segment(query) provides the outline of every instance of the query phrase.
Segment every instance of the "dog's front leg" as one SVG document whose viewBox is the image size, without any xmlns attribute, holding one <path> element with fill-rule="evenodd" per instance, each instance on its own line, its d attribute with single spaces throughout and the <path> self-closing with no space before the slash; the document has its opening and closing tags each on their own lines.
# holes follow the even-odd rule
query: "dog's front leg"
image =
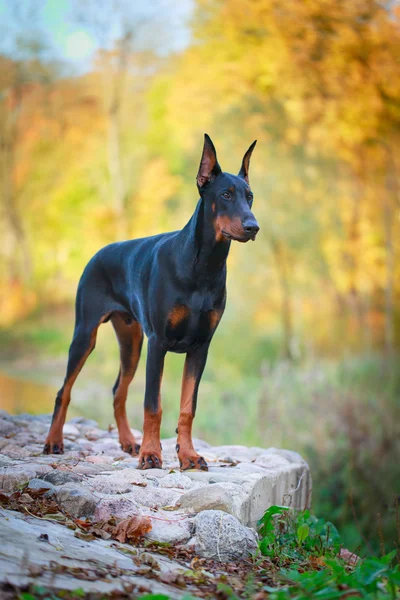
<svg viewBox="0 0 400 600">
<path fill-rule="evenodd" d="M 160 435 L 160 430 L 162 413 L 160 392 L 163 370 L 165 354 L 166 352 L 156 338 L 151 337 L 148 342 L 148 346 L 146 370 L 146 386 L 144 406 L 144 416 L 143 439 L 140 451 L 138 469 L 162 468 L 162 461 Z"/>
<path fill-rule="evenodd" d="M 181 470 L 194 469 L 207 470 L 207 464 L 203 457 L 199 456 L 193 447 L 192 436 L 192 425 L 196 409 L 198 388 L 206 362 L 209 344 L 205 344 L 196 350 L 187 353 L 184 370 L 182 385 L 180 412 L 178 423 L 178 435 L 176 448 L 180 462 Z"/>
</svg>

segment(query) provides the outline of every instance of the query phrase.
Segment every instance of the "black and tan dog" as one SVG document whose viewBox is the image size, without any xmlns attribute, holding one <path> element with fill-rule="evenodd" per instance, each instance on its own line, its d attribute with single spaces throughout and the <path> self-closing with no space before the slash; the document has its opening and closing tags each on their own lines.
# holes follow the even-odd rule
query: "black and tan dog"
<svg viewBox="0 0 400 600">
<path fill-rule="evenodd" d="M 132 455 L 139 454 L 139 469 L 162 467 L 160 428 L 162 412 L 160 391 L 165 354 L 169 351 L 186 354 L 178 425 L 177 452 L 182 469 L 208 469 L 205 460 L 195 452 L 192 441 L 192 424 L 196 409 L 198 388 L 206 362 L 209 345 L 224 311 L 226 299 L 226 262 L 232 240 L 243 242 L 255 239 L 259 227 L 251 210 L 253 199 L 248 176 L 250 158 L 256 142 L 246 152 L 238 176 L 221 172 L 212 140 L 206 134 L 197 180 L 200 198 L 192 217 L 182 230 L 150 237 L 111 244 L 99 251 L 86 266 L 78 286 L 76 302 L 76 321 L 64 384 L 57 395 L 51 427 L 44 448 L 44 453 L 63 453 L 63 430 L 72 387 L 87 358 L 95 346 L 97 330 L 101 324 L 111 320 L 120 345 L 120 371 L 114 387 L 114 411 L 122 449 Z M 142 445 L 138 446 L 127 421 L 126 402 L 128 387 L 134 376 L 141 353 L 143 331 L 148 339 L 148 348 L 144 410 L 144 431 Z"/>
</svg>

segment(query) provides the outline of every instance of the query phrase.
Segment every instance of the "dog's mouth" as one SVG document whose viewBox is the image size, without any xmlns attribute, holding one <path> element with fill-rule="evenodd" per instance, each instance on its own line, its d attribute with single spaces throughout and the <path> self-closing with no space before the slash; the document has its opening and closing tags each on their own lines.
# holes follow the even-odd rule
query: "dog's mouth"
<svg viewBox="0 0 400 600">
<path fill-rule="evenodd" d="M 221 232 L 223 236 L 227 239 L 231 241 L 237 241 L 243 243 L 245 243 L 251 240 L 254 242 L 257 234 L 255 233 L 248 235 L 236 236 L 224 230 L 221 231 Z"/>
</svg>

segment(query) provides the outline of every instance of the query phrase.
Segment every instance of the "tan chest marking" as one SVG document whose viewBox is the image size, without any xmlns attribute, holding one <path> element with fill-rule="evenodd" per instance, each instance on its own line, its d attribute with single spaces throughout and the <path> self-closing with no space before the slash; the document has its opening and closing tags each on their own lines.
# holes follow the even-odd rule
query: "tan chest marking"
<svg viewBox="0 0 400 600">
<path fill-rule="evenodd" d="M 217 326 L 222 316 L 222 311 L 215 310 L 211 310 L 210 312 L 209 310 L 209 316 L 210 326 L 213 331 Z"/>
<path fill-rule="evenodd" d="M 184 305 L 176 305 L 168 315 L 168 320 L 172 327 L 176 327 L 178 325 L 189 316 L 190 312 L 189 308 Z"/>
</svg>

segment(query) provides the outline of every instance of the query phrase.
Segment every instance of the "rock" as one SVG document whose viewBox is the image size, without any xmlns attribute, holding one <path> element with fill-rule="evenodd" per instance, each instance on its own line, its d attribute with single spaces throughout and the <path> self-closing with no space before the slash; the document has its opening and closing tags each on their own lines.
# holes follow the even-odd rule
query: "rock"
<svg viewBox="0 0 400 600">
<path fill-rule="evenodd" d="M 71 466 L 71 470 L 75 473 L 82 475 L 86 475 L 95 476 L 105 470 L 109 470 L 109 465 L 105 464 L 92 463 L 88 463 L 83 461 L 75 465 Z"/>
<path fill-rule="evenodd" d="M 195 535 L 194 543 L 196 552 L 200 557 L 209 558 L 222 562 L 235 561 L 248 557 L 257 550 L 257 539 L 254 531 L 242 525 L 236 518 L 221 511 L 213 510 L 209 510 L 200 512 L 194 519 Z"/>
<path fill-rule="evenodd" d="M 0 453 L 2 449 L 3 448 L 10 444 L 10 439 L 8 438 L 0 437 Z"/>
<path fill-rule="evenodd" d="M 67 439 L 64 439 L 64 452 L 67 453 L 76 452 L 79 454 L 81 450 L 81 449 L 80 445 L 75 442 L 72 441 Z"/>
<path fill-rule="evenodd" d="M 168 475 L 168 471 L 164 469 L 156 468 L 152 469 L 146 470 L 142 472 L 144 477 L 149 480 L 153 480 L 157 479 L 157 480 L 165 477 Z"/>
<path fill-rule="evenodd" d="M 0 417 L 0 436 L 7 436 L 12 434 L 16 432 L 17 428 L 15 424 L 9 420 L 2 417 Z"/>
<path fill-rule="evenodd" d="M 183 534 L 180 526 L 189 519 L 188 513 L 202 513 L 211 510 L 222 511 L 235 517 L 245 526 L 256 527 L 257 521 L 273 503 L 302 509 L 310 504 L 311 480 L 308 466 L 298 453 L 283 449 L 237 446 L 213 446 L 196 439 L 193 444 L 209 462 L 209 472 L 190 471 L 180 472 L 175 448 L 176 438 L 163 439 L 163 469 L 137 470 L 138 460 L 121 451 L 117 437 L 118 433 L 115 427 L 108 430 L 99 429 L 95 422 L 84 418 L 72 419 L 65 427 L 65 455 L 42 455 L 43 442 L 50 420 L 49 415 L 37 416 L 23 415 L 12 417 L 3 412 L 0 416 L 0 427 L 11 434 L 0 436 L 0 486 L 11 492 L 36 477 L 53 485 L 57 491 L 63 486 L 80 488 L 81 494 L 96 498 L 99 506 L 97 513 L 107 519 L 111 514 L 130 515 L 133 510 L 154 516 L 154 508 L 161 515 L 164 507 L 174 508 L 172 516 L 169 509 L 161 520 L 154 519 L 154 535 L 163 536 L 162 540 L 183 539 L 187 534 L 185 524 Z M 163 532 L 164 522 L 168 522 L 168 534 Z M 133 430 L 138 442 L 142 432 Z"/>
<path fill-rule="evenodd" d="M 160 487 L 180 489 L 188 489 L 192 488 L 195 484 L 190 478 L 185 475 L 181 473 L 170 473 L 160 480 L 159 485 Z"/>
<path fill-rule="evenodd" d="M 49 429 L 49 425 L 46 421 L 37 420 L 29 422 L 28 426 L 28 430 L 29 434 L 33 436 L 35 435 L 39 436 L 43 436 L 47 435 Z"/>
<path fill-rule="evenodd" d="M 84 477 L 78 474 L 79 473 L 74 473 L 69 471 L 65 471 L 57 469 L 55 469 L 47 473 L 41 478 L 53 484 L 53 485 L 60 486 L 67 483 L 74 482 L 81 482 Z"/>
<path fill-rule="evenodd" d="M 80 427 L 83 427 L 98 428 L 98 423 L 92 419 L 88 419 L 82 416 L 79 416 L 69 419 L 68 424 L 71 424 L 76 425 Z"/>
<path fill-rule="evenodd" d="M 260 464 L 246 462 L 241 462 L 239 463 L 233 467 L 236 470 L 242 471 L 245 473 L 265 473 L 265 467 Z"/>
<path fill-rule="evenodd" d="M 113 463 L 114 462 L 112 457 L 104 455 L 99 455 L 101 456 L 95 455 L 89 455 L 86 457 L 86 461 L 91 463 L 98 464 L 108 465 Z"/>
<path fill-rule="evenodd" d="M 228 468 L 210 467 L 208 472 L 187 471 L 186 475 L 193 480 L 207 486 L 211 483 L 220 484 L 231 497 L 232 503 L 232 514 L 238 518 L 242 524 L 252 527 L 256 527 L 257 522 L 262 516 L 267 508 L 272 505 L 287 505 L 297 509 L 303 509 L 310 505 L 311 487 L 311 478 L 307 463 L 290 463 L 286 458 L 275 453 L 270 453 L 268 457 L 268 466 L 256 465 L 257 471 L 252 463 L 245 463 Z M 272 455 L 276 457 L 275 464 L 272 459 Z M 253 465 L 247 470 L 246 464 Z"/>
<path fill-rule="evenodd" d="M 149 476 L 148 472 L 143 472 L 143 475 L 146 483 L 153 487 L 158 487 L 160 486 L 160 482 L 163 478 L 153 477 Z M 137 469 L 137 465 L 130 464 L 129 467 Z M 122 464 L 121 463 L 121 467 L 123 467 L 127 468 L 128 465 Z"/>
<path fill-rule="evenodd" d="M 66 459 L 65 453 L 64 455 L 53 455 L 55 454 L 46 455 L 42 454 L 40 458 L 40 462 L 41 464 L 45 464 L 56 467 L 55 466 L 60 463 L 65 463 Z M 39 461 L 39 457 L 37 457 L 38 462 Z"/>
<path fill-rule="evenodd" d="M 3 447 L 2 452 L 2 454 L 4 454 L 14 459 L 14 458 L 18 458 L 20 459 L 28 457 L 30 454 L 29 450 L 28 450 L 21 446 L 13 444 L 8 444 L 7 446 Z"/>
<path fill-rule="evenodd" d="M 138 469 L 138 458 L 134 458 L 129 455 L 125 453 L 123 456 L 116 457 L 113 461 L 114 466 L 115 465 L 119 465 L 117 466 L 122 469 L 127 468 L 131 468 Z"/>
<path fill-rule="evenodd" d="M 106 432 L 102 431 L 97 428 L 88 428 L 84 427 L 83 429 L 82 427 L 82 432 L 89 441 L 96 441 L 100 439 L 105 437 L 107 435 Z"/>
<path fill-rule="evenodd" d="M 220 446 L 208 448 L 205 455 L 211 455 L 221 462 L 233 463 L 237 463 L 239 461 L 251 461 L 254 457 L 251 449 L 245 446 L 237 445 L 232 445 L 228 446 Z"/>
<path fill-rule="evenodd" d="M 97 453 L 99 454 L 103 453 L 113 457 L 122 456 L 123 452 L 118 441 L 114 439 L 110 438 L 103 438 L 101 441 L 93 443 L 92 447 L 93 453 Z"/>
<path fill-rule="evenodd" d="M 217 510 L 229 513 L 233 513 L 233 508 L 231 496 L 219 485 L 212 485 L 191 490 L 181 496 L 178 501 L 180 508 L 190 510 L 196 514 L 205 510 Z"/>
<path fill-rule="evenodd" d="M 212 446 L 207 442 L 203 440 L 197 438 L 193 438 L 193 444 L 196 451 L 200 453 L 205 450 L 208 449 L 212 448 Z"/>
<path fill-rule="evenodd" d="M 46 597 L 78 596 L 76 592 L 79 588 L 79 596 L 100 598 L 123 597 L 136 598 L 151 593 L 158 598 L 167 598 L 178 600 L 184 593 L 173 584 L 169 585 L 142 573 L 144 564 L 136 565 L 131 558 L 136 551 L 132 546 L 125 544 L 116 544 L 114 539 L 104 540 L 84 541 L 75 536 L 75 532 L 62 525 L 3 509 L 0 521 L 0 548 L 1 582 L 8 581 L 11 587 L 21 588 L 33 585 L 47 590 Z M 161 573 L 168 573 L 182 571 L 181 565 L 165 556 L 157 555 L 156 559 Z M 196 572 L 186 566 L 184 570 L 193 574 L 195 580 Z M 200 591 L 194 582 L 191 587 L 194 593 Z M 47 537 L 49 543 L 42 541 L 44 533 Z M 153 554 L 145 553 L 151 558 Z M 12 590 L 11 597 L 16 596 Z M 64 590 L 69 591 L 67 595 Z"/>
<path fill-rule="evenodd" d="M 147 483 L 140 470 L 135 469 L 126 469 L 122 470 L 119 470 L 111 474 L 103 474 L 95 477 L 88 482 L 93 491 L 105 494 L 125 494 L 133 491 L 135 484 L 141 486 L 147 486 Z"/>
<path fill-rule="evenodd" d="M 304 460 L 299 453 L 283 449 L 270 448 L 267 450 L 263 450 L 256 459 L 256 464 L 268 465 L 273 464 L 277 457 L 279 457 L 285 460 L 286 464 L 297 464 L 308 465 Z M 277 462 L 274 463 L 277 464 Z"/>
<path fill-rule="evenodd" d="M 87 451 L 89 455 L 93 450 L 93 443 L 89 441 L 85 438 L 79 438 L 77 439 L 76 440 L 76 444 L 78 444 L 82 452 L 83 451 Z"/>
<path fill-rule="evenodd" d="M 7 466 L 12 465 L 14 461 L 9 457 L 5 455 L 1 454 L 0 455 L 0 467 L 4 467 Z"/>
<path fill-rule="evenodd" d="M 180 493 L 172 489 L 149 486 L 144 488 L 136 486 L 132 486 L 131 491 L 127 496 L 140 506 L 150 508 L 162 508 L 166 506 L 174 506 L 179 498 L 180 497 Z"/>
<path fill-rule="evenodd" d="M 115 496 L 111 495 L 103 498 L 97 503 L 94 515 L 94 521 L 107 521 L 113 516 L 119 519 L 123 519 L 128 518 L 138 513 L 139 509 L 135 502 L 131 499 L 124 496 L 118 495 Z"/>
<path fill-rule="evenodd" d="M 57 501 L 63 510 L 74 517 L 80 518 L 90 516 L 94 514 L 99 499 L 94 496 L 87 488 L 74 482 L 70 482 L 55 489 Z"/>
<path fill-rule="evenodd" d="M 36 476 L 36 470 L 33 466 L 27 465 L 14 465 L 6 467 L 0 467 L 0 489 L 6 492 L 12 492 L 21 487 Z"/>
<path fill-rule="evenodd" d="M 37 478 L 41 478 L 51 472 L 53 472 L 53 467 L 45 463 L 38 462 L 34 461 L 36 462 L 29 463 L 29 467 L 33 468 L 35 470 Z"/>
<path fill-rule="evenodd" d="M 41 422 L 45 423 L 50 424 L 52 419 L 52 413 L 47 414 L 35 415 L 30 414 L 26 413 L 22 413 L 13 417 L 14 422 L 19 426 L 24 425 L 26 426 L 31 423 L 36 422 Z"/>
<path fill-rule="evenodd" d="M 37 457 L 42 455 L 43 451 L 43 444 L 27 444 L 24 448 L 29 454 L 30 457 L 34 457 L 33 456 Z"/>
<path fill-rule="evenodd" d="M 143 437 L 143 435 L 142 431 L 136 429 L 132 429 L 131 427 L 131 431 L 137 442 L 138 442 L 139 444 Z"/>
<path fill-rule="evenodd" d="M 151 518 L 152 526 L 152 530 L 144 536 L 151 541 L 173 544 L 184 543 L 190 539 L 193 527 L 189 519 L 183 519 L 179 520 L 166 517 L 162 520 L 160 520 L 161 514 L 158 512 L 159 518 Z"/>
<path fill-rule="evenodd" d="M 66 423 L 63 428 L 63 433 L 64 439 L 68 439 L 74 441 L 80 436 L 80 432 L 78 428 L 74 425 L 70 423 Z"/>
<path fill-rule="evenodd" d="M 311 477 L 307 465 L 292 464 L 282 465 L 278 463 L 275 467 L 271 466 L 262 473 L 244 473 L 246 481 L 241 489 L 246 493 L 246 497 L 236 503 L 236 514 L 241 522 L 252 527 L 256 527 L 257 522 L 262 516 L 267 508 L 272 505 L 284 505 L 296 509 L 303 509 L 310 505 L 311 497 Z"/>
<path fill-rule="evenodd" d="M 54 485 L 51 483 L 42 479 L 39 479 L 35 478 L 30 480 L 27 486 L 27 490 L 32 489 L 30 490 L 47 489 L 49 490 L 54 488 Z"/>
<path fill-rule="evenodd" d="M 8 442 L 8 444 L 17 445 L 22 447 L 28 444 L 33 440 L 36 438 L 30 434 L 27 430 L 17 430 L 17 434 L 14 434 L 11 439 L 9 437 Z"/>
</svg>

